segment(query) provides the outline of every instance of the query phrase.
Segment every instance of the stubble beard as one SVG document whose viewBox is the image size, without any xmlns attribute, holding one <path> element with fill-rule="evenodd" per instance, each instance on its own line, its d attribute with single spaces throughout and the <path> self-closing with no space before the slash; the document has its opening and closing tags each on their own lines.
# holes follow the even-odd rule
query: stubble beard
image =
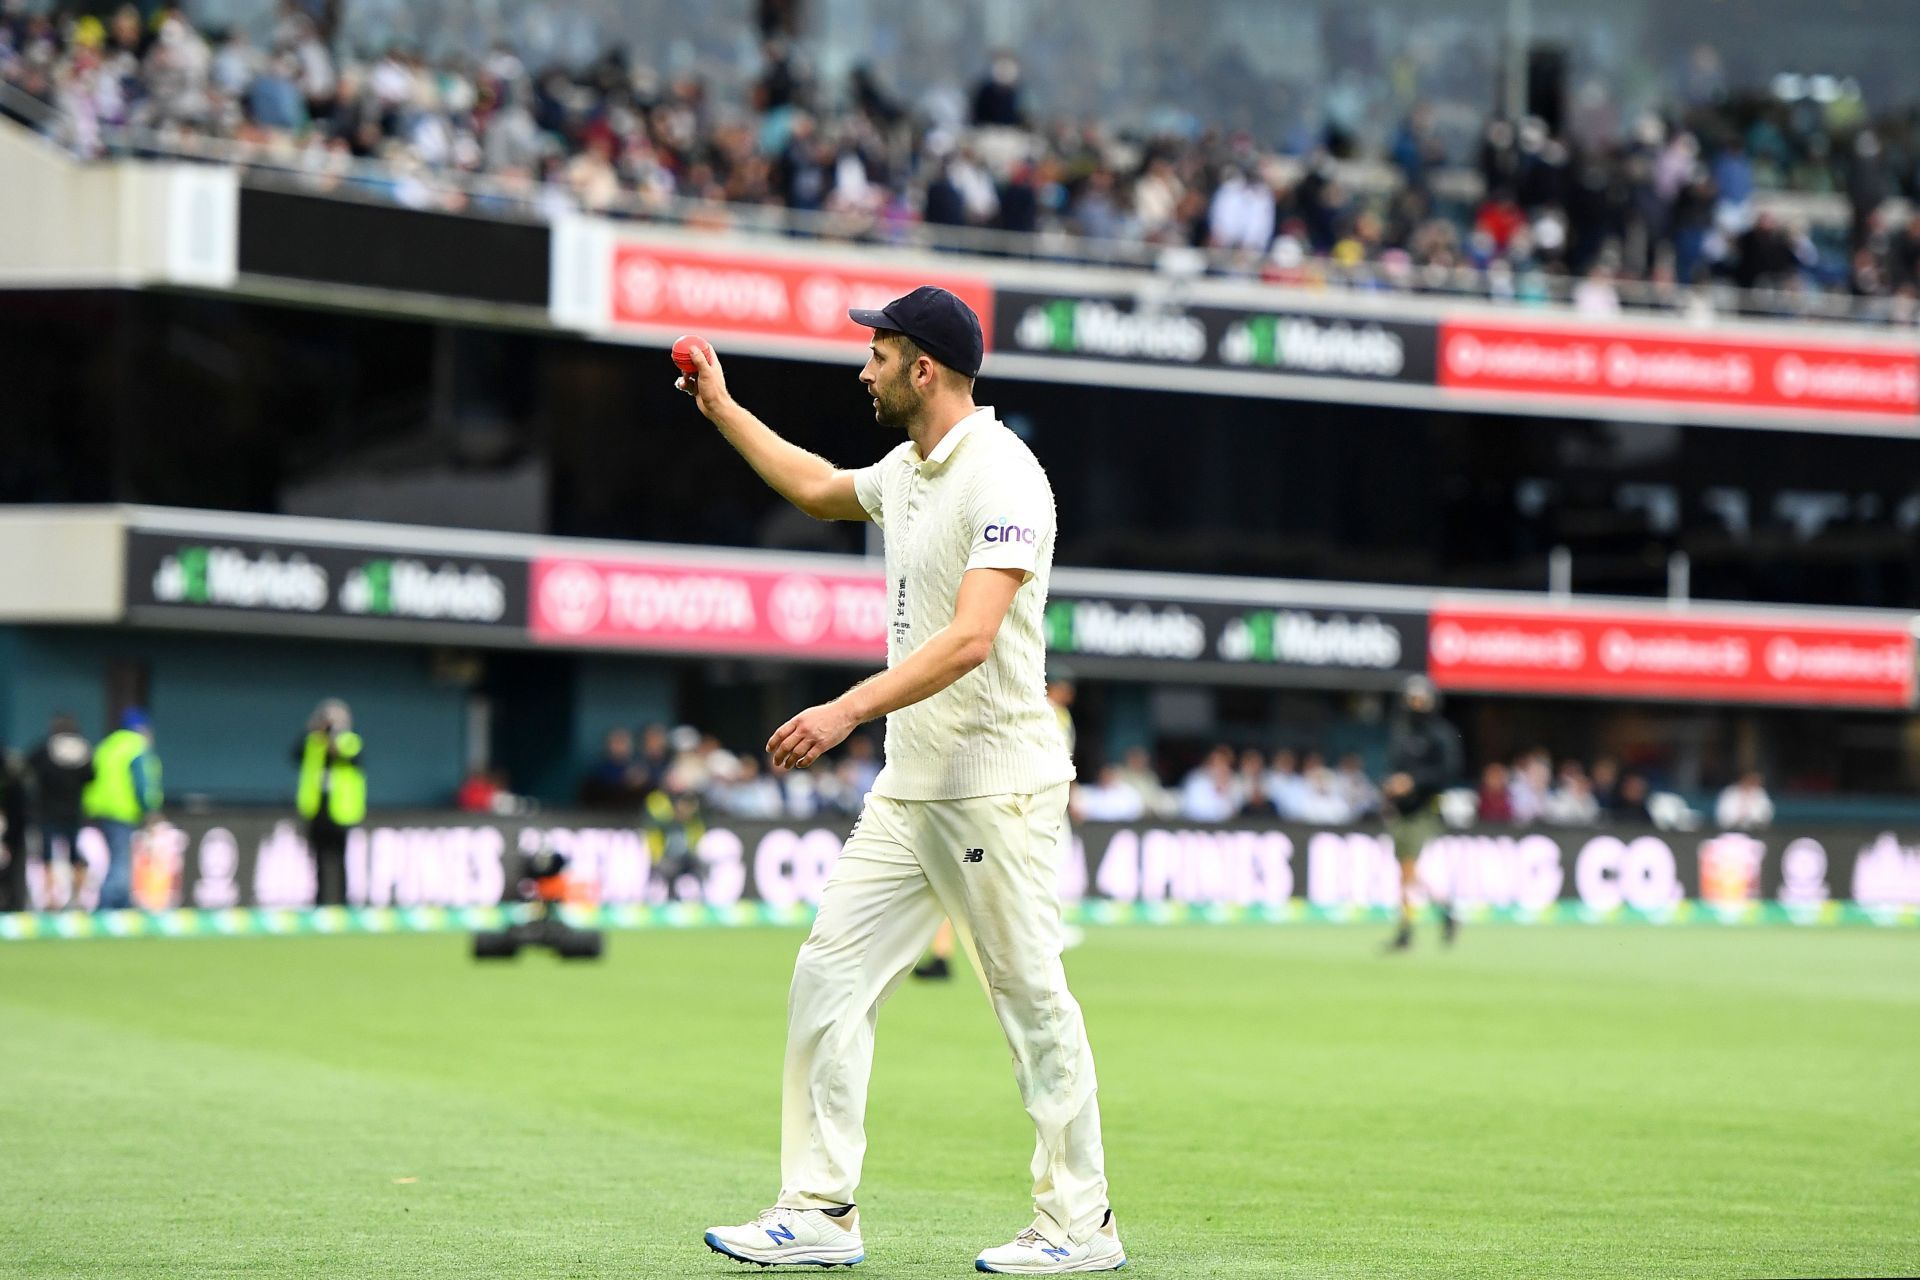
<svg viewBox="0 0 1920 1280">
<path fill-rule="evenodd" d="M 919 416 L 921 403 L 903 377 L 889 381 L 876 383 L 874 389 L 876 421 L 882 426 L 909 432 Z"/>
</svg>

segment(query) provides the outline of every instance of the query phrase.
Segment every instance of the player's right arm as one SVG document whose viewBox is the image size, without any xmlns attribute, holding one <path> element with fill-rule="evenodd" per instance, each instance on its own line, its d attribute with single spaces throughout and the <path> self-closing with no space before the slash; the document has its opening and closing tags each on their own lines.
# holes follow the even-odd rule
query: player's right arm
<svg viewBox="0 0 1920 1280">
<path fill-rule="evenodd" d="M 718 359 L 709 360 L 697 346 L 689 353 L 698 371 L 695 376 L 680 378 L 675 385 L 693 397 L 701 411 L 768 485 L 803 512 L 821 520 L 867 520 L 871 516 L 856 495 L 854 473 L 834 467 L 831 462 L 782 438 L 759 418 L 731 398 Z"/>
</svg>

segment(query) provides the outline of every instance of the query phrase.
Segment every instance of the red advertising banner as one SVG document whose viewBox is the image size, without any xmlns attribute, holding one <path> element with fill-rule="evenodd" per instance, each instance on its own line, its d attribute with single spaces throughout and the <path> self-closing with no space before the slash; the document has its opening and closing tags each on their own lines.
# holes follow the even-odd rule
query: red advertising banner
<svg viewBox="0 0 1920 1280">
<path fill-rule="evenodd" d="M 1892 708 L 1912 706 L 1915 688 L 1914 637 L 1898 627 L 1822 627 L 1733 618 L 1657 617 L 1585 613 L 1480 611 L 1441 607 L 1429 617 L 1429 661 L 1432 678 L 1442 688 L 1726 701 L 1782 702 Z"/>
<path fill-rule="evenodd" d="M 1708 337 L 1647 330 L 1629 331 L 1543 323 L 1488 323 L 1449 320 L 1442 324 L 1438 376 L 1440 386 L 1465 390 L 1596 397 L 1638 402 L 1915 417 L 1920 414 L 1920 351 L 1878 346 L 1763 341 L 1744 337 Z"/>
<path fill-rule="evenodd" d="M 533 561 L 530 585 L 530 632 L 535 642 L 735 655 L 884 661 L 888 602 L 882 574 L 791 572 L 640 560 L 546 558 Z"/>
<path fill-rule="evenodd" d="M 612 266 L 611 319 L 617 324 L 699 331 L 709 337 L 746 334 L 865 345 L 872 331 L 849 320 L 848 307 L 877 308 L 925 283 L 945 288 L 967 302 L 981 318 L 987 350 L 992 350 L 993 291 L 990 282 L 980 277 L 943 275 L 886 267 L 856 267 L 808 259 L 710 253 L 656 245 L 616 244 Z"/>
</svg>

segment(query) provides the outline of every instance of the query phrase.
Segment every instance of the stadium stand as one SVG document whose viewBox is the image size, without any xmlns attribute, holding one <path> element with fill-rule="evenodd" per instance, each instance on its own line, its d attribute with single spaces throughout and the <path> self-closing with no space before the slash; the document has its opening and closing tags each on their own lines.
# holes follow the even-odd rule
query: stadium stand
<svg viewBox="0 0 1920 1280">
<path fill-rule="evenodd" d="M 777 34 L 758 51 L 683 74 L 616 50 L 570 64 L 549 35 L 543 62 L 503 40 L 472 50 L 442 36 L 432 57 L 405 41 L 433 30 L 374 7 L 355 32 L 329 33 L 297 5 L 285 5 L 264 31 L 198 29 L 182 11 L 57 19 L 15 6 L 0 23 L 1 104 L 81 153 L 179 154 L 240 162 L 308 189 L 493 216 L 551 218 L 573 209 L 713 229 L 750 226 L 841 240 L 923 243 L 1052 260 L 1116 262 L 1309 286 L 1471 295 L 1523 305 L 1558 299 L 1600 316 L 1625 308 L 1842 317 L 1912 325 L 1920 315 L 1920 169 L 1912 108 L 1870 115 L 1858 82 L 1788 76 L 1766 95 L 1728 93 L 1712 46 L 1698 48 L 1671 97 L 1633 113 L 1583 86 L 1558 122 L 1536 114 L 1472 116 L 1458 100 L 1407 98 L 1389 132 L 1362 130 L 1337 92 L 1261 127 L 1189 113 L 1178 120 L 1140 111 L 1107 124 L 1041 110 L 1011 53 L 994 53 L 965 102 L 932 92 L 910 102 L 863 65 L 830 86 Z M 753 67 L 729 78 L 709 67 Z"/>
</svg>

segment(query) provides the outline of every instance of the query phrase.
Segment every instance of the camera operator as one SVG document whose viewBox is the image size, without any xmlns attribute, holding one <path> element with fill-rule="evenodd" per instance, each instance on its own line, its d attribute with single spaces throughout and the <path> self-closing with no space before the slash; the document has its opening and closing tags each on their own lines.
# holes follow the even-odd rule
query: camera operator
<svg viewBox="0 0 1920 1280">
<path fill-rule="evenodd" d="M 294 757 L 299 767 L 297 809 L 308 822 L 308 843 L 315 865 L 317 886 L 316 905 L 345 905 L 345 852 L 349 831 L 364 821 L 366 810 L 366 782 L 362 764 L 364 743 L 353 730 L 350 709 L 342 700 L 329 698 L 319 703 L 309 720 L 306 735 L 295 748 Z"/>
</svg>

